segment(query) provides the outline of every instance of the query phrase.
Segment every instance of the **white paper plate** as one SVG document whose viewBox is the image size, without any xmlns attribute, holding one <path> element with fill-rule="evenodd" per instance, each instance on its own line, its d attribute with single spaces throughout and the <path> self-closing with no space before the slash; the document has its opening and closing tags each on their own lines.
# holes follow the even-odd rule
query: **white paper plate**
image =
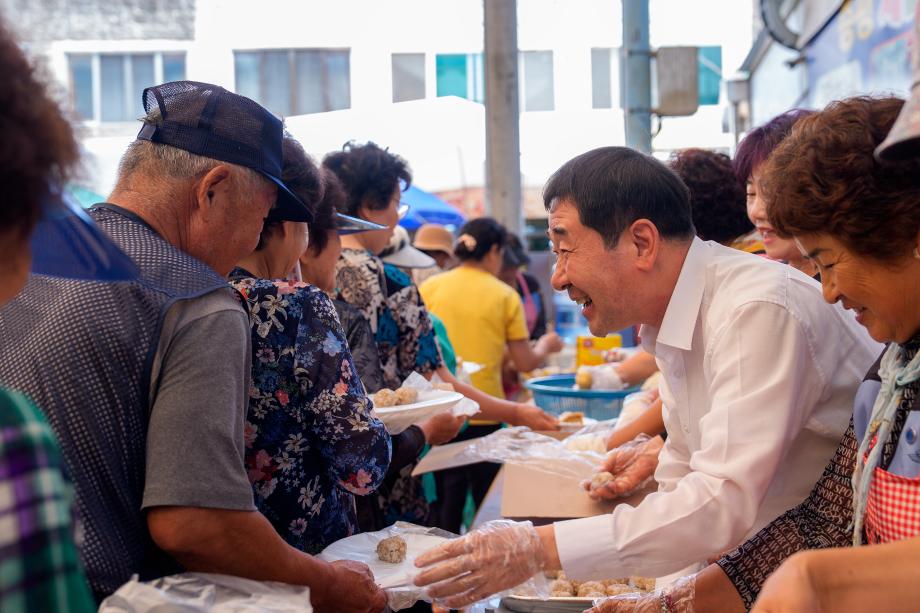
<svg viewBox="0 0 920 613">
<path fill-rule="evenodd" d="M 396 531 L 391 527 L 385 530 L 354 535 L 331 544 L 316 557 L 328 562 L 343 560 L 351 560 L 366 563 L 373 573 L 377 584 L 384 589 L 408 584 L 419 571 L 414 565 L 415 559 L 424 552 L 449 540 L 445 537 L 422 533 L 425 529 L 417 526 L 419 533 Z M 407 551 L 405 560 L 400 564 L 384 562 L 377 557 L 376 548 L 379 541 L 397 533 L 406 541 Z"/>
<path fill-rule="evenodd" d="M 425 420 L 438 414 L 449 410 L 465 397 L 458 392 L 435 390 L 427 392 L 421 392 L 419 401 L 414 403 L 390 407 L 374 408 L 375 415 L 384 423 L 391 434 L 397 434 L 406 429 L 409 425 Z"/>
</svg>

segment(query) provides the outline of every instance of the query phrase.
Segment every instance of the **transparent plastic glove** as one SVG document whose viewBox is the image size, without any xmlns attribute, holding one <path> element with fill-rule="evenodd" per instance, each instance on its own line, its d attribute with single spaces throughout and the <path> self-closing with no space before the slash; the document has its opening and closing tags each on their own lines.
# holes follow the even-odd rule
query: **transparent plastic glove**
<svg viewBox="0 0 920 613">
<path fill-rule="evenodd" d="M 592 479 L 583 481 L 582 486 L 593 500 L 614 499 L 631 495 L 650 482 L 657 467 L 659 453 L 663 445 L 663 440 L 659 437 L 650 437 L 645 434 L 641 434 L 631 441 L 609 452 L 598 472 Z M 606 481 L 600 476 L 604 473 L 608 473 Z"/>
<path fill-rule="evenodd" d="M 415 585 L 428 587 L 428 593 L 434 603 L 451 608 L 463 607 L 523 583 L 543 569 L 544 561 L 542 542 L 531 522 L 515 522 L 507 520 L 496 520 L 487 523 L 463 537 L 448 542 L 424 553 L 416 559 L 416 566 L 423 569 L 415 579 Z"/>
<path fill-rule="evenodd" d="M 694 613 L 694 603 L 696 574 L 680 578 L 669 587 L 647 594 L 629 594 L 594 600 L 594 606 L 584 613 Z"/>
</svg>

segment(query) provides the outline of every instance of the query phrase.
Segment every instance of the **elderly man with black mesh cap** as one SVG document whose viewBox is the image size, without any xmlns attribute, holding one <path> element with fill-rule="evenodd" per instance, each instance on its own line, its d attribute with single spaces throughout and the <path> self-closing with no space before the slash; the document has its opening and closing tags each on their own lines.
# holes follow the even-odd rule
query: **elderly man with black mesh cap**
<svg viewBox="0 0 920 613">
<path fill-rule="evenodd" d="M 94 206 L 89 214 L 139 266 L 136 280 L 109 284 L 33 275 L 23 292 L 0 312 L 0 383 L 22 390 L 47 411 L 75 485 L 77 507 L 86 529 L 81 554 L 96 599 L 102 599 L 136 574 L 147 580 L 185 569 L 307 585 L 317 611 L 376 611 L 385 607 L 385 596 L 364 564 L 322 562 L 288 546 L 256 510 L 244 463 L 244 422 L 249 390 L 250 357 L 248 317 L 225 277 L 238 260 L 255 249 L 265 217 L 311 222 L 312 211 L 281 182 L 283 126 L 279 120 L 253 101 L 211 85 L 183 80 L 144 90 L 145 124 L 121 160 L 116 187 L 107 202 Z"/>
</svg>

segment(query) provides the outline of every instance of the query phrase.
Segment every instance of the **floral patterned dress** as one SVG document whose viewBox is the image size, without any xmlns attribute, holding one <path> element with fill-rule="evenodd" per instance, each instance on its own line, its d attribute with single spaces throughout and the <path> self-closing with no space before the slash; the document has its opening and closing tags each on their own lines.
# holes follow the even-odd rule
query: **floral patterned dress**
<svg viewBox="0 0 920 613">
<path fill-rule="evenodd" d="M 307 284 L 257 279 L 239 267 L 230 273 L 231 285 L 245 297 L 250 315 L 252 346 L 252 377 L 245 433 L 246 467 L 257 507 L 289 544 L 308 553 L 319 553 L 327 544 L 357 532 L 354 495 L 369 495 L 381 484 L 390 461 L 390 438 L 382 422 L 373 417 L 332 301 L 321 290 Z"/>
<path fill-rule="evenodd" d="M 369 323 L 377 345 L 385 386 L 394 389 L 400 386 L 403 380 L 414 371 L 427 376 L 442 365 L 432 322 L 417 287 L 408 276 L 397 267 L 387 264 L 367 251 L 345 248 L 336 266 L 336 298 L 354 306 Z"/>
<path fill-rule="evenodd" d="M 395 390 L 414 371 L 427 376 L 441 366 L 442 362 L 433 325 L 417 287 L 408 276 L 397 267 L 387 264 L 367 251 L 344 248 L 336 267 L 336 299 L 344 301 L 357 309 L 370 324 L 378 350 L 385 386 Z M 397 478 L 388 480 L 378 493 L 378 504 L 387 524 L 400 520 L 423 524 L 428 522 L 429 510 L 420 479 L 410 476 L 416 462 L 412 462 L 403 468 Z"/>
</svg>

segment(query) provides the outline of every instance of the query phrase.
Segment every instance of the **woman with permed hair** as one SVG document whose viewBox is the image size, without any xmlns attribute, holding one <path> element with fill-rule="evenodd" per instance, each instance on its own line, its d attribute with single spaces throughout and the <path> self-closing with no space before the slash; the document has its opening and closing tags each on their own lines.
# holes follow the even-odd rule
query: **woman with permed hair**
<svg viewBox="0 0 920 613">
<path fill-rule="evenodd" d="M 360 144 L 348 143 L 342 151 L 327 154 L 322 165 L 337 176 L 347 195 L 338 212 L 383 225 L 386 229 L 342 236 L 342 254 L 336 265 L 336 288 L 334 297 L 355 307 L 369 323 L 376 343 L 386 386 L 395 390 L 413 371 L 430 378 L 435 374 L 481 406 L 478 417 L 544 430 L 558 427 L 555 419 L 535 406 L 511 402 L 491 396 L 472 386 L 459 382 L 444 365 L 437 344 L 432 322 L 418 289 L 407 275 L 395 266 L 383 262 L 378 256 L 387 245 L 399 218 L 401 195 L 411 182 L 411 174 L 406 161 L 373 143 Z M 407 476 L 395 485 L 387 507 L 389 522 L 401 519 L 423 523 L 428 520 L 428 510 L 418 480 Z"/>
<path fill-rule="evenodd" d="M 745 193 L 743 183 L 737 180 L 730 158 L 724 154 L 697 148 L 691 148 L 675 152 L 667 164 L 677 174 L 690 190 L 692 220 L 698 236 L 704 240 L 711 240 L 727 246 L 732 246 L 754 230 L 753 225 L 747 217 L 745 207 Z"/>
</svg>

